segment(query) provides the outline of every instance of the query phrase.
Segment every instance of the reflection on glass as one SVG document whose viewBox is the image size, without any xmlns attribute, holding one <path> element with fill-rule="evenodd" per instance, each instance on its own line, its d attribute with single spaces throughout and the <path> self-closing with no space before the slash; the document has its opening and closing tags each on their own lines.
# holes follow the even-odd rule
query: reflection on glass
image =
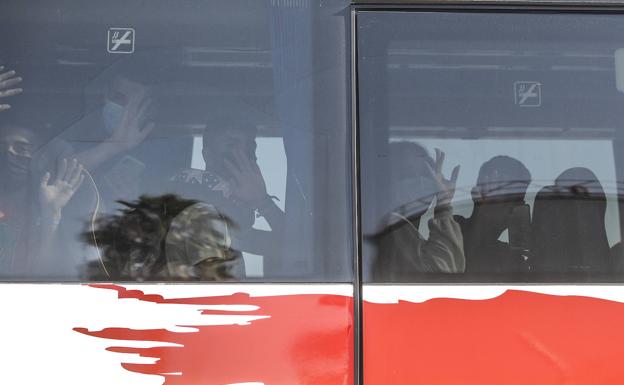
<svg viewBox="0 0 624 385">
<path fill-rule="evenodd" d="M 143 196 L 137 202 L 122 202 L 126 207 L 117 214 L 103 217 L 97 220 L 94 232 L 86 231 L 82 236 L 85 242 L 102 249 L 101 260 L 92 262 L 87 267 L 91 279 L 98 280 L 106 279 L 146 281 L 151 280 L 200 280 L 204 281 L 237 280 L 245 279 L 244 268 L 241 253 L 232 248 L 232 231 L 236 226 L 212 205 L 171 195 L 156 197 Z"/>
</svg>

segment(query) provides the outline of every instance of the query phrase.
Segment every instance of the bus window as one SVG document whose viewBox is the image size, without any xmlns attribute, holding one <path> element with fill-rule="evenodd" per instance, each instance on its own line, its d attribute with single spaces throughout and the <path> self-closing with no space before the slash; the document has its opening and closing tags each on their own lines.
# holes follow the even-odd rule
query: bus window
<svg viewBox="0 0 624 385">
<path fill-rule="evenodd" d="M 618 37 L 624 26 L 619 17 L 613 15 L 421 12 L 360 12 L 357 17 L 359 117 L 362 187 L 363 262 L 366 282 L 601 282 L 620 281 L 624 273 L 619 186 L 623 180 L 622 157 L 624 153 L 622 104 L 624 106 L 622 52 L 623 42 Z"/>
<path fill-rule="evenodd" d="M 0 151 L 0 279 L 12 281 L 307 281 L 342 282 L 351 280 L 351 211 L 349 178 L 347 92 L 348 39 L 319 35 L 329 26 L 343 32 L 347 18 L 330 7 L 317 7 L 308 2 L 260 1 L 190 1 L 182 4 L 160 1 L 134 5 L 124 1 L 88 2 L 53 0 L 40 5 L 9 1 L 0 5 Z"/>
</svg>

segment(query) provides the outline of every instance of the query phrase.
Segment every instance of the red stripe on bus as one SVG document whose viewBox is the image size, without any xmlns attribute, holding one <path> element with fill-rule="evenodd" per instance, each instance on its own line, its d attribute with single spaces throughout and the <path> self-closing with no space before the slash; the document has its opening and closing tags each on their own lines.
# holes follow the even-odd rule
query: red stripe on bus
<svg viewBox="0 0 624 385">
<path fill-rule="evenodd" d="M 575 296 L 555 296 L 515 290 L 509 290 L 499 297 L 486 300 L 470 300 L 439 298 L 420 303 L 401 302 L 393 304 L 364 303 L 364 385 L 417 385 L 525 385 L 530 384 L 551 385 L 612 385 L 624 383 L 624 304 L 607 300 Z"/>
<path fill-rule="evenodd" d="M 125 369 L 136 373 L 164 375 L 166 385 L 214 384 L 219 385 L 243 382 L 262 382 L 266 384 L 299 384 L 344 385 L 353 383 L 353 301 L 350 297 L 335 295 L 289 295 L 253 297 L 245 293 L 223 296 L 192 298 L 166 299 L 159 295 L 146 294 L 139 290 L 130 290 L 114 285 L 90 285 L 97 288 L 117 290 L 120 300 L 133 299 L 161 304 L 225 305 L 230 304 L 258 306 L 258 310 L 229 312 L 205 310 L 204 314 L 223 314 L 269 316 L 267 318 L 255 320 L 246 325 L 189 326 L 197 328 L 199 332 L 179 333 L 163 330 L 131 330 L 117 324 L 98 332 L 77 327 L 75 331 L 95 337 L 119 340 L 141 340 L 177 343 L 183 347 L 130 348 L 111 345 L 109 351 L 138 354 L 159 359 L 155 364 L 122 364 Z M 181 375 L 169 375 L 165 373 L 181 373 Z"/>
</svg>

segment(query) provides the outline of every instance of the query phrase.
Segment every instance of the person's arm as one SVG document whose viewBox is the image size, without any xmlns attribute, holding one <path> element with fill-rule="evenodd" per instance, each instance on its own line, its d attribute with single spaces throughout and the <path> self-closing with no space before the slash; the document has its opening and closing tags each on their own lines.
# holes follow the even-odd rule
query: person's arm
<svg viewBox="0 0 624 385">
<path fill-rule="evenodd" d="M 71 253 L 65 253 L 60 250 L 62 245 L 58 242 L 58 230 L 62 217 L 62 211 L 84 180 L 83 167 L 76 159 L 69 162 L 64 158 L 58 168 L 56 178 L 50 183 L 50 172 L 46 173 L 41 180 L 39 189 L 40 217 L 37 254 L 34 259 L 33 269 L 35 274 L 48 275 L 65 274 L 75 267 Z M 50 258 L 51 253 L 55 258 Z M 57 250 L 60 255 L 56 255 Z"/>
<path fill-rule="evenodd" d="M 4 72 L 4 66 L 0 66 L 0 98 L 5 98 L 13 96 L 20 94 L 24 89 L 14 87 L 22 81 L 22 77 L 15 77 L 16 72 L 12 70 L 10 71 Z M 11 105 L 7 103 L 0 103 L 0 111 L 4 111 L 10 109 Z"/>
<path fill-rule="evenodd" d="M 463 242 L 463 238 L 460 225 L 453 218 L 451 209 L 436 213 L 434 218 L 429 221 L 429 239 L 423 242 L 420 252 L 423 271 L 430 272 L 453 273 L 463 273 L 465 270 L 465 260 Z"/>
<path fill-rule="evenodd" d="M 267 192 L 266 185 L 260 169 L 256 162 L 253 162 L 241 152 L 235 153 L 236 164 L 226 159 L 226 164 L 230 172 L 234 178 L 232 182 L 234 196 L 257 211 L 264 217 L 271 228 L 271 231 L 253 230 L 248 230 L 245 234 L 245 238 L 244 243 L 246 250 L 257 254 L 268 255 L 274 254 L 282 244 L 282 238 L 284 233 L 285 221 L 285 214 L 275 203 L 272 198 Z"/>
<path fill-rule="evenodd" d="M 420 251 L 420 258 L 423 270 L 427 272 L 460 273 L 465 272 L 465 258 L 461 228 L 458 223 L 454 220 L 451 203 L 454 195 L 459 171 L 458 165 L 453 170 L 449 181 L 442 175 L 442 169 L 445 153 L 436 148 L 436 159 L 434 167 L 431 171 L 438 187 L 438 191 L 436 195 L 436 204 L 434 210 L 434 218 L 429 221 L 430 234 L 429 239 L 423 242 Z"/>
<path fill-rule="evenodd" d="M 245 232 L 245 239 L 243 243 L 245 247 L 244 251 L 249 251 L 253 253 L 268 256 L 278 253 L 282 245 L 285 223 L 285 213 L 277 206 L 272 197 L 268 196 L 256 207 L 259 214 L 263 216 L 271 228 L 271 231 L 252 229 Z"/>
</svg>

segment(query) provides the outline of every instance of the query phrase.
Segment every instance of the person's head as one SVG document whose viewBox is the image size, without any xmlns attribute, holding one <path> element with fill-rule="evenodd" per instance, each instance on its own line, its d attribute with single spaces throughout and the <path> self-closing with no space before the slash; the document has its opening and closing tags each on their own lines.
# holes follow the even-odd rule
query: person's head
<svg viewBox="0 0 624 385">
<path fill-rule="evenodd" d="M 434 198 L 437 191 L 437 186 L 432 171 L 434 162 L 424 147 L 416 143 L 410 142 L 395 142 L 389 144 L 390 157 L 392 204 L 394 208 L 404 207 L 408 210 L 407 214 L 422 214 L 427 210 Z"/>
<path fill-rule="evenodd" d="M 0 176 L 4 185 L 12 189 L 23 186 L 28 180 L 30 173 L 33 154 L 35 150 L 35 135 L 31 130 L 20 127 L 7 125 L 0 127 Z"/>
<path fill-rule="evenodd" d="M 555 186 L 559 192 L 567 196 L 572 196 L 576 198 L 580 198 L 606 200 L 604 190 L 597 177 L 591 170 L 581 167 L 575 167 L 564 171 L 563 173 L 559 175 L 555 181 Z"/>
<path fill-rule="evenodd" d="M 253 162 L 256 162 L 256 144 L 255 140 L 257 132 L 255 127 L 251 125 L 213 126 L 210 123 L 205 130 L 203 136 L 203 145 L 202 154 L 206 164 L 206 169 L 215 171 L 226 176 L 229 174 L 225 165 L 225 159 L 229 159 L 232 163 L 236 164 L 236 154 L 239 153 L 246 157 Z"/>
<path fill-rule="evenodd" d="M 113 78 L 111 82 L 107 87 L 105 91 L 104 103 L 102 109 L 102 117 L 106 131 L 110 134 L 120 125 L 124 116 L 127 107 L 132 103 L 140 104 L 148 98 L 150 93 L 150 87 L 139 81 L 123 74 L 119 74 Z"/>
<path fill-rule="evenodd" d="M 112 134 L 119 126 L 123 118 L 127 108 L 135 104 L 133 110 L 138 112 L 138 108 L 152 96 L 153 88 L 161 81 L 162 75 L 160 66 L 154 64 L 154 60 L 149 60 L 149 58 L 135 58 L 116 63 L 103 72 L 97 82 L 104 92 L 104 98 L 102 108 L 102 117 L 107 134 Z M 152 114 L 154 110 L 150 110 L 147 114 Z"/>
<path fill-rule="evenodd" d="M 495 156 L 482 165 L 479 172 L 476 189 L 481 202 L 509 203 L 513 204 L 518 203 L 523 201 L 528 187 L 531 181 L 531 175 L 528 169 L 518 160 L 508 156 Z"/>
</svg>

